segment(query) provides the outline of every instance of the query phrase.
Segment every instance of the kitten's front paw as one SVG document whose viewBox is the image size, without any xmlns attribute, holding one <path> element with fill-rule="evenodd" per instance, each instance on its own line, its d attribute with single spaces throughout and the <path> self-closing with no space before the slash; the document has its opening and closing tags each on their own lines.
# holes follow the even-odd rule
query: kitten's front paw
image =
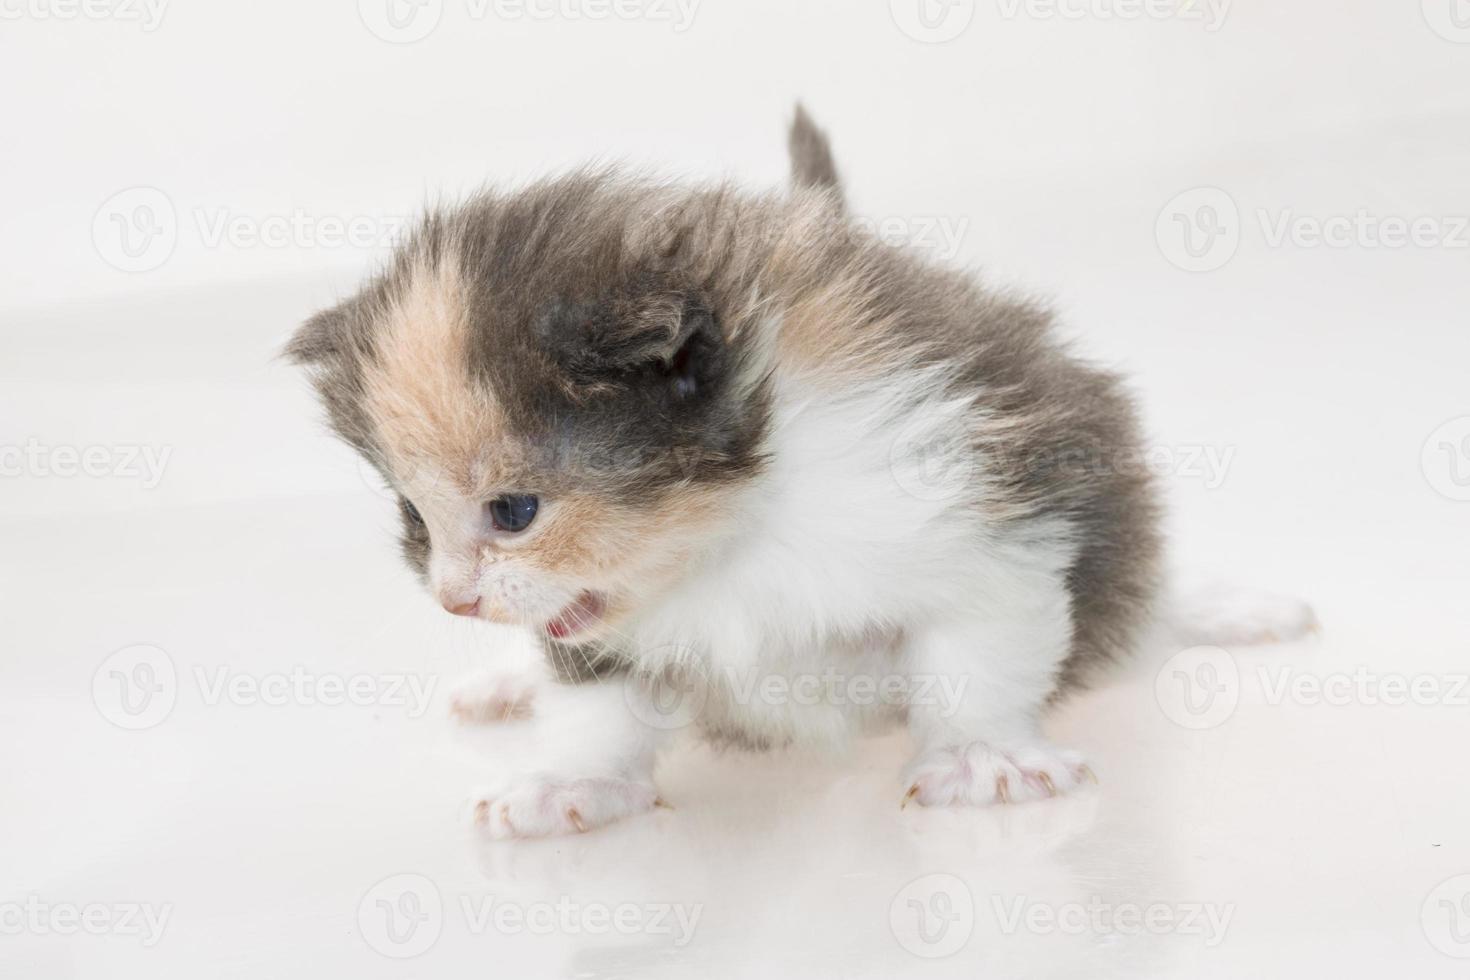
<svg viewBox="0 0 1470 980">
<path fill-rule="evenodd" d="M 902 803 L 914 800 L 926 806 L 962 805 L 986 805 L 994 803 L 1017 803 L 1051 797 L 1075 788 L 1084 780 L 1095 778 L 1079 754 L 1042 743 L 1012 746 L 1002 750 L 979 741 L 963 745 L 930 750 L 918 757 L 908 770 L 911 786 Z"/>
<path fill-rule="evenodd" d="M 449 713 L 453 719 L 465 723 L 484 724 L 525 718 L 530 715 L 535 692 L 533 680 L 524 674 L 486 671 L 469 676 L 458 683 L 449 694 Z"/>
<path fill-rule="evenodd" d="M 609 777 L 570 779 L 536 776 L 517 780 L 500 789 L 478 792 L 471 798 L 469 815 L 472 825 L 496 839 L 541 837 L 585 832 L 628 816 L 646 811 L 662 803 L 651 784 Z"/>
</svg>

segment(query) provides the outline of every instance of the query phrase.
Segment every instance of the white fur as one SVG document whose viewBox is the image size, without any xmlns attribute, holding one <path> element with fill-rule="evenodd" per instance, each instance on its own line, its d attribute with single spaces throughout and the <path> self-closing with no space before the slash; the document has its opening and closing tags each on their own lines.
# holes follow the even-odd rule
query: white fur
<svg viewBox="0 0 1470 980">
<path fill-rule="evenodd" d="M 1187 644 L 1215 644 L 1228 645 L 1285 642 L 1296 640 L 1320 627 L 1312 606 L 1298 598 L 1257 590 L 1214 585 L 1192 590 L 1172 601 L 1169 620 L 1178 641 Z"/>
<path fill-rule="evenodd" d="M 1056 792 L 1076 784 L 1082 760 L 1043 743 L 1038 717 L 1071 642 L 1070 608 L 1063 577 L 1073 555 L 1065 526 L 1029 521 L 1024 532 L 998 533 L 989 516 L 970 436 L 977 421 L 968 405 L 934 396 L 933 376 L 918 373 L 828 396 L 781 385 L 769 445 L 772 463 L 737 515 L 737 532 L 712 547 L 671 592 L 621 626 L 627 651 L 652 673 L 675 663 L 702 676 L 697 721 L 754 742 L 840 744 L 856 732 L 906 717 L 922 748 L 911 770 L 920 803 L 997 800 L 997 776 L 1012 774 L 1009 799 L 1043 792 L 1035 773 L 1047 773 Z M 515 790 L 481 795 L 479 819 L 499 835 L 565 831 L 570 823 L 553 811 L 566 804 L 569 783 L 577 780 L 579 809 L 617 815 L 647 805 L 653 750 L 663 734 L 626 700 L 649 695 L 636 678 L 557 696 L 596 700 L 600 687 L 620 690 L 624 710 L 609 712 L 601 701 L 593 738 L 585 723 L 546 740 L 547 751 L 561 758 Z M 853 703 L 853 698 L 768 698 L 765 684 L 816 675 L 846 690 L 860 677 L 908 679 L 907 703 Z M 942 458 L 924 461 L 932 469 L 963 468 L 952 488 L 913 487 L 895 444 L 930 438 Z M 495 815 L 511 800 L 508 824 Z M 919 697 L 923 685 L 942 697 Z M 600 786 L 608 799 L 591 803 Z M 607 775 L 622 782 L 586 782 Z M 586 702 L 565 709 L 586 712 Z"/>
</svg>

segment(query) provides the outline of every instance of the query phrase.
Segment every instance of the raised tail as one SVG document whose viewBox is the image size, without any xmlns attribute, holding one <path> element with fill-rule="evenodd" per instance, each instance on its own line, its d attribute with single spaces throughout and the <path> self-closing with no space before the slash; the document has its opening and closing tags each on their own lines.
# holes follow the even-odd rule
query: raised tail
<svg viewBox="0 0 1470 980">
<path fill-rule="evenodd" d="M 788 138 L 792 184 L 797 187 L 807 187 L 827 190 L 840 208 L 843 198 L 840 179 L 826 134 L 818 128 L 803 106 L 798 102 Z"/>
</svg>

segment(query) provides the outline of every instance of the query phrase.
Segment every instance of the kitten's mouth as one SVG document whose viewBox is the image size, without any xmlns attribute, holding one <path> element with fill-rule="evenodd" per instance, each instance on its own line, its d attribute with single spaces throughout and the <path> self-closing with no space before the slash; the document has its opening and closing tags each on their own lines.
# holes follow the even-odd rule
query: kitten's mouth
<svg viewBox="0 0 1470 980">
<path fill-rule="evenodd" d="M 586 591 L 578 596 L 574 601 L 564 608 L 551 620 L 545 624 L 544 630 L 551 637 L 560 640 L 568 638 L 588 630 L 601 621 L 606 608 L 606 601 L 602 594 Z"/>
</svg>

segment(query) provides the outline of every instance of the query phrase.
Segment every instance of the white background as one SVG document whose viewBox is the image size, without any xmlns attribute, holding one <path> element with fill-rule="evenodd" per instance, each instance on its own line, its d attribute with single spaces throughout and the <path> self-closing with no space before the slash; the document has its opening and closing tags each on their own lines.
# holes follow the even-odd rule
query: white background
<svg viewBox="0 0 1470 980">
<path fill-rule="evenodd" d="M 635 18 L 559 1 L 485 7 L 458 0 L 398 6 L 416 42 L 386 28 L 387 1 L 128 4 L 0 1 L 0 447 L 8 447 L 0 490 L 0 737 L 0 959 L 7 976 L 895 976 L 910 970 L 953 976 L 1463 976 L 1470 939 L 1470 795 L 1462 781 L 1470 705 L 1271 703 L 1257 669 L 1430 678 L 1444 692 L 1470 669 L 1470 229 L 1470 8 L 1461 0 L 1204 4 L 926 0 L 927 29 L 915 2 L 619 4 Z M 1232 652 L 1239 707 L 1203 731 L 1179 726 L 1154 681 L 1166 652 L 1058 711 L 1054 734 L 1090 755 L 1102 785 L 1077 799 L 1001 812 L 898 812 L 901 741 L 879 741 L 846 760 L 677 756 L 659 774 L 676 810 L 569 841 L 491 847 L 458 828 L 457 800 L 529 742 L 534 732 L 467 733 L 444 720 L 445 693 L 457 674 L 522 655 L 517 637 L 445 618 L 397 564 L 389 500 L 324 433 L 300 377 L 272 357 L 290 329 L 373 267 L 399 218 L 424 204 L 597 159 L 765 186 L 785 178 L 784 127 L 798 97 L 831 133 L 855 211 L 951 261 L 1050 298 L 1082 351 L 1132 375 L 1168 477 L 1179 566 L 1309 597 L 1326 629 L 1313 643 Z M 516 903 L 699 903 L 703 918 L 687 946 L 659 934 L 472 934 L 458 900 L 491 895 Z M 276 677 L 300 667 L 317 677 L 415 675 L 435 683 L 429 707 L 207 702 L 197 677 Z M 992 901 L 1059 909 L 1090 901 L 1234 909 L 1222 943 L 1195 936 L 1002 929 Z M 376 881 L 422 874 L 441 894 L 440 935 L 417 960 L 382 956 L 359 909 Z M 149 902 L 173 908 L 161 941 L 5 928 L 4 908 L 31 896 L 55 904 Z M 161 649 L 177 680 L 172 712 L 140 732 L 113 725 L 93 676 L 135 643 Z M 903 929 L 909 882 L 971 898 L 970 937 L 942 960 Z M 66 448 L 104 448 L 110 473 L 66 475 Z M 168 454 L 156 481 L 124 471 L 130 446 Z M 1215 247 L 1191 259 L 1180 235 L 1219 227 Z M 1430 229 L 1422 243 L 1388 247 L 1394 221 Z M 369 234 L 360 248 L 322 239 L 353 222 Z M 1321 224 L 1350 230 L 1333 245 L 1309 237 Z M 1227 463 L 1211 473 L 1189 462 L 1205 452 Z"/>
</svg>

